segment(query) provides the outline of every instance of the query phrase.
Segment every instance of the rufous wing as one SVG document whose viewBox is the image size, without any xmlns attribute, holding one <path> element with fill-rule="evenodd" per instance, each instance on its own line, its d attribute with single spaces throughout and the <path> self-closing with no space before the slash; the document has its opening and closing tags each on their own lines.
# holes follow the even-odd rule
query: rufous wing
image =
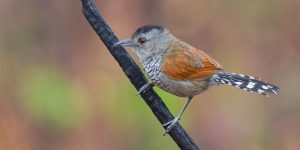
<svg viewBox="0 0 300 150">
<path fill-rule="evenodd" d="M 190 46 L 185 43 L 181 42 L 174 42 L 166 51 L 165 53 L 160 67 L 161 67 L 162 72 L 168 76 L 173 79 L 180 80 L 186 80 L 199 79 L 207 77 L 214 74 L 214 73 L 218 71 L 223 70 L 222 66 L 215 60 L 207 54 L 204 52 L 200 50 Z"/>
</svg>

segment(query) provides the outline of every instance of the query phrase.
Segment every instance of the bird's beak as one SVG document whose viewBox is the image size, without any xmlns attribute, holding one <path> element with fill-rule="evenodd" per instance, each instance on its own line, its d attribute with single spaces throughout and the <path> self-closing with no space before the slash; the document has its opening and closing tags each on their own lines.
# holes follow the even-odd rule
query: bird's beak
<svg viewBox="0 0 300 150">
<path fill-rule="evenodd" d="M 119 46 L 127 46 L 131 47 L 137 45 L 130 40 L 132 39 L 126 39 L 121 41 L 120 41 L 114 44 L 114 47 Z"/>
</svg>

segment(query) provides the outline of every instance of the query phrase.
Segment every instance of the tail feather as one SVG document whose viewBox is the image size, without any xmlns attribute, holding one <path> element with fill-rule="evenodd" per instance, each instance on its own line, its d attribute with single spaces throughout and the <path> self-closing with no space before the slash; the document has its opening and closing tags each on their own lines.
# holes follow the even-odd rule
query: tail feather
<svg viewBox="0 0 300 150">
<path fill-rule="evenodd" d="M 245 91 L 254 92 L 264 95 L 268 96 L 268 94 L 277 94 L 279 90 L 279 88 L 275 85 L 263 82 L 260 78 L 258 78 L 246 75 L 236 73 L 221 72 L 217 73 L 212 77 L 212 78 L 216 84 L 225 84 L 229 85 L 245 90 Z"/>
</svg>

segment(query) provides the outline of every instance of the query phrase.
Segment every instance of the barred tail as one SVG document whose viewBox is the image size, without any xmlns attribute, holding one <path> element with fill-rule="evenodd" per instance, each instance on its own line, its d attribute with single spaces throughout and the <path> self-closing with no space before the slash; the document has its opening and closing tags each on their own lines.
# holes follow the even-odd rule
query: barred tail
<svg viewBox="0 0 300 150">
<path fill-rule="evenodd" d="M 241 74 L 224 72 L 219 72 L 212 76 L 213 81 L 217 84 L 225 84 L 229 85 L 242 89 L 246 91 L 252 92 L 256 92 L 260 94 L 268 96 L 268 94 L 278 94 L 276 93 L 280 90 L 279 89 L 277 86 L 270 84 L 264 82 L 259 79 L 254 77 Z"/>
</svg>

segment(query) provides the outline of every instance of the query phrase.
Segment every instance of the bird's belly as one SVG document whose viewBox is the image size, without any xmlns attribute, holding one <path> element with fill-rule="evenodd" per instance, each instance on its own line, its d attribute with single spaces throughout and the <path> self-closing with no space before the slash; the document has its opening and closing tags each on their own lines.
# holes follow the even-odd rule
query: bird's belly
<svg viewBox="0 0 300 150">
<path fill-rule="evenodd" d="M 170 78 L 164 74 L 161 74 L 157 79 L 152 81 L 159 87 L 164 90 L 177 96 L 184 97 L 193 96 L 198 94 L 202 92 L 208 88 L 208 83 L 205 79 L 189 80 L 175 80 Z"/>
</svg>

